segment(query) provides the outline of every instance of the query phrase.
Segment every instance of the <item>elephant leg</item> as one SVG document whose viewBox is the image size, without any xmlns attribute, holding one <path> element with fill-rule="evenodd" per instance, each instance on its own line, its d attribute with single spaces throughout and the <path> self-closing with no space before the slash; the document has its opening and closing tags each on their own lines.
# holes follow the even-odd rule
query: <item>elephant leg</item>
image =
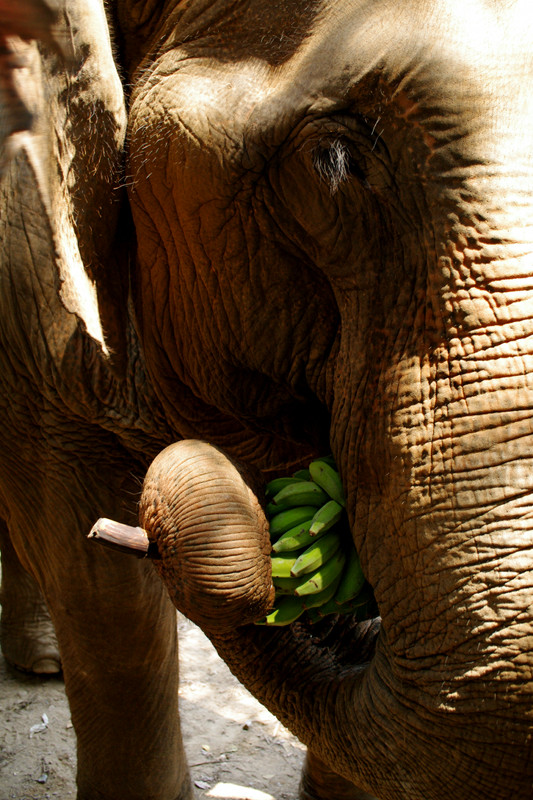
<svg viewBox="0 0 533 800">
<path fill-rule="evenodd" d="M 308 749 L 303 768 L 299 790 L 299 800 L 376 800 L 373 796 L 355 786 L 353 783 L 333 771 L 320 759 Z"/>
<path fill-rule="evenodd" d="M 62 651 L 65 685 L 77 739 L 77 772 L 78 800 L 144 800 L 148 797 L 160 800 L 191 800 L 193 796 L 181 736 L 178 706 L 178 662 L 176 613 L 149 564 L 130 564 L 127 556 L 104 552 L 83 560 L 70 561 L 69 570 L 76 577 L 75 586 L 69 585 L 68 575 L 61 576 L 59 597 L 50 603 Z"/>
<path fill-rule="evenodd" d="M 8 663 L 20 670 L 40 674 L 55 674 L 61 671 L 61 665 L 56 636 L 47 606 L 40 590 L 34 579 L 22 566 L 11 542 L 7 525 L 0 518 L 0 549 L 2 561 L 2 584 L 0 598 L 2 613 L 0 621 L 0 643 L 3 655 Z"/>
<path fill-rule="evenodd" d="M 137 484 L 131 476 L 142 470 L 108 435 L 91 428 L 77 433 L 70 452 L 64 453 L 60 447 L 33 454 L 31 486 L 28 480 L 8 491 L 10 536 L 23 565 L 34 574 L 49 607 L 60 648 L 65 686 L 77 740 L 77 774 L 78 800 L 189 800 L 193 797 L 182 740 L 178 710 L 177 614 L 150 562 L 134 559 L 92 544 L 86 537 L 98 516 L 108 516 L 131 523 L 135 521 Z M 83 458 L 75 459 L 71 453 L 83 453 Z"/>
</svg>

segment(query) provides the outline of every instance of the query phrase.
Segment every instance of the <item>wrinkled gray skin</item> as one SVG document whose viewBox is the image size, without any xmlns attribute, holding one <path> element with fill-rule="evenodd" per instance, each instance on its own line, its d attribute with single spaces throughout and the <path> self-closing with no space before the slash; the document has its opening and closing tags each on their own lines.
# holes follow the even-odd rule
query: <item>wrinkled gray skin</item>
<svg viewBox="0 0 533 800">
<path fill-rule="evenodd" d="M 52 672 L 61 658 L 78 744 L 78 783 L 80 800 L 183 800 L 191 796 L 177 714 L 175 604 L 204 628 L 234 673 L 310 747 L 300 797 L 400 800 L 530 800 L 533 782 L 533 504 L 533 385 L 533 32 L 528 3 L 517 0 L 343 0 L 110 2 L 106 15 L 98 0 L 68 2 L 68 12 L 39 0 L 0 2 L 1 179 L 0 253 L 0 496 L 4 573 L 2 646 L 7 659 L 23 668 Z M 331 449 L 345 484 L 354 541 L 379 605 L 381 621 L 336 620 L 311 630 L 300 624 L 274 631 L 247 624 L 273 601 L 260 484 Z M 100 515 L 138 524 L 136 512 L 163 555 L 155 572 L 151 564 L 90 546 L 84 536 Z M 42 595 L 50 610 L 61 654 L 47 628 Z"/>
</svg>

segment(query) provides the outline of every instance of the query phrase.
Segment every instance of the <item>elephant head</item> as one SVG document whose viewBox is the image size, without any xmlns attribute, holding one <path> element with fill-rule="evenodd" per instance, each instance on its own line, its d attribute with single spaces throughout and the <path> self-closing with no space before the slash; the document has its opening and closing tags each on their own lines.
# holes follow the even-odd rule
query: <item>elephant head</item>
<svg viewBox="0 0 533 800">
<path fill-rule="evenodd" d="M 179 608 L 201 623 L 241 680 L 334 769 L 384 798 L 530 798 L 533 775 L 532 737 L 533 425 L 532 87 L 533 32 L 521 2 L 429 3 L 425 0 L 343 0 L 270 4 L 191 1 L 141 15 L 118 3 L 133 83 L 129 124 L 130 197 L 138 240 L 136 283 L 138 324 L 151 380 L 176 431 L 217 445 L 210 455 L 192 444 L 164 453 L 147 476 L 139 519 L 162 552 L 160 569 Z M 382 625 L 343 623 L 319 636 L 299 625 L 275 632 L 247 624 L 271 602 L 266 529 L 254 481 L 244 481 L 234 459 L 267 477 L 302 464 L 327 449 L 333 452 L 343 480 L 354 542 L 379 606 Z"/>
</svg>

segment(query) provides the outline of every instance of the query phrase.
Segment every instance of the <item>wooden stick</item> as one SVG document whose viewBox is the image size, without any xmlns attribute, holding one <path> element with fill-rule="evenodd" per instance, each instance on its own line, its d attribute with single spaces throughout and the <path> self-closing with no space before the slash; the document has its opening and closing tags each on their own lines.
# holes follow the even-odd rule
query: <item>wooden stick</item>
<svg viewBox="0 0 533 800">
<path fill-rule="evenodd" d="M 111 549 L 141 558 L 150 558 L 154 559 L 160 557 L 156 543 L 149 540 L 146 532 L 140 527 L 135 527 L 105 518 L 100 518 L 93 526 L 87 538 Z"/>
</svg>

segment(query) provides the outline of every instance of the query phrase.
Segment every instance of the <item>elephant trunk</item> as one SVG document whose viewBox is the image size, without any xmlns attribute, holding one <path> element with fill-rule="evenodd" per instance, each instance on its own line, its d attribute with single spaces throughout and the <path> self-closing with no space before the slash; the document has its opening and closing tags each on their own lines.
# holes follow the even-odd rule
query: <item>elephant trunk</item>
<svg viewBox="0 0 533 800">
<path fill-rule="evenodd" d="M 274 592 L 270 572 L 268 524 L 256 496 L 249 486 L 254 479 L 250 472 L 245 475 L 216 448 L 202 442 L 183 439 L 163 450 L 153 462 L 146 476 L 139 511 L 140 524 L 148 531 L 151 540 L 156 542 L 161 558 L 155 562 L 175 606 L 206 632 L 211 630 L 224 631 L 258 618 L 273 604 Z"/>
</svg>

